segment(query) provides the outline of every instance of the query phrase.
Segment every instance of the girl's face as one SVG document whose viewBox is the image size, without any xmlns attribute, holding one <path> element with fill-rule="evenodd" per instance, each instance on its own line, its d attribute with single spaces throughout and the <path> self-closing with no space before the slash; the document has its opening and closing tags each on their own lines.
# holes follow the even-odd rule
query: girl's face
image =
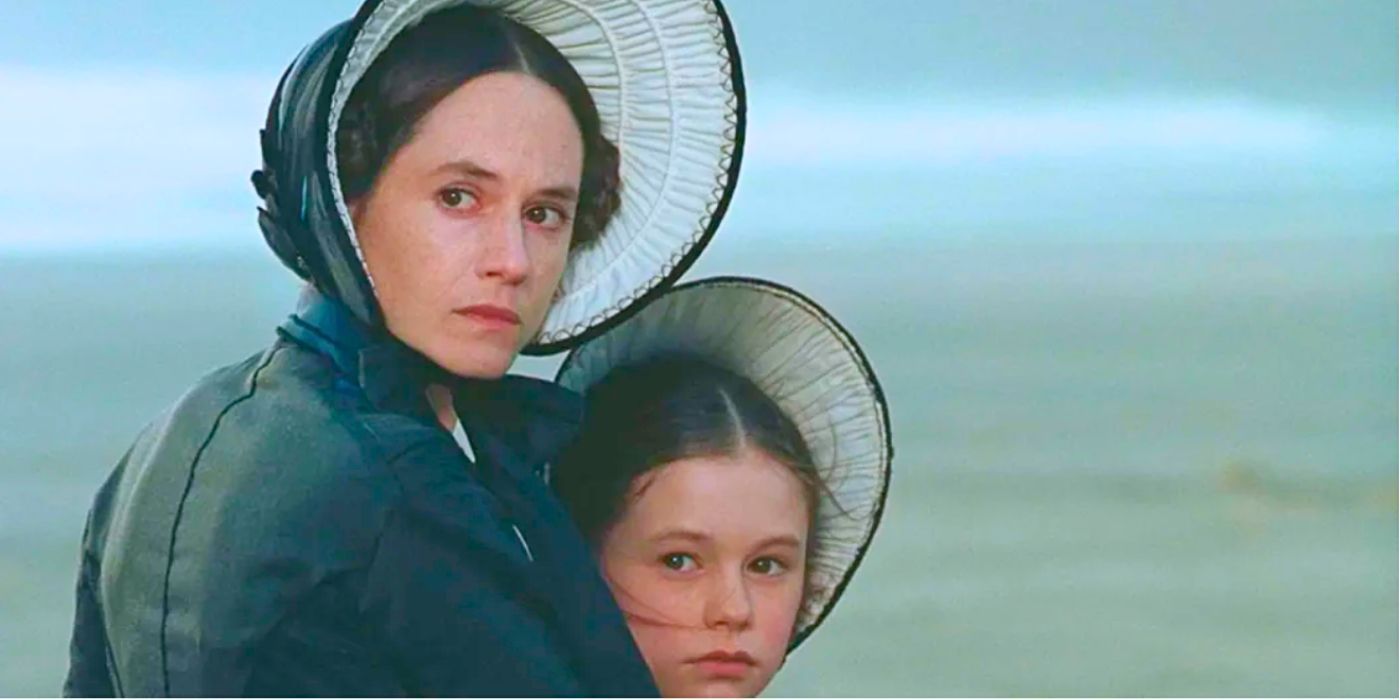
<svg viewBox="0 0 1400 700">
<path fill-rule="evenodd" d="M 625 513 L 605 534 L 600 545 L 601 567 L 663 696 L 752 697 L 766 686 L 784 660 L 803 595 L 809 518 L 804 486 L 789 468 L 758 451 L 747 447 L 735 456 L 700 457 L 673 462 L 639 476 L 632 484 Z"/>
<path fill-rule="evenodd" d="M 519 350 L 537 334 L 560 281 L 568 255 L 582 171 L 583 149 L 581 133 L 564 98 L 544 81 L 519 73 L 491 73 L 472 79 L 456 89 L 420 119 L 411 138 L 389 158 L 368 194 L 350 204 L 355 227 L 389 331 L 448 371 L 464 377 L 495 378 L 506 372 Z"/>
</svg>

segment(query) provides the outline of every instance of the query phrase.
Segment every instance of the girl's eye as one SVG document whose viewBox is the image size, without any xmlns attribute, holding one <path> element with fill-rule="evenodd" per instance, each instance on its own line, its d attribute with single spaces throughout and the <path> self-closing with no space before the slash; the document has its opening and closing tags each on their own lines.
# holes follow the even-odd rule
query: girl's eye
<svg viewBox="0 0 1400 700">
<path fill-rule="evenodd" d="M 749 568 L 755 573 L 766 576 L 776 576 L 787 571 L 787 566 L 781 561 L 773 557 L 762 557 L 751 562 Z"/>
<path fill-rule="evenodd" d="M 526 220 L 533 224 L 549 228 L 556 228 L 562 225 L 565 220 L 565 215 L 556 208 L 544 206 L 534 206 L 526 210 L 525 215 Z"/>
<path fill-rule="evenodd" d="M 660 561 L 665 567 L 674 571 L 683 572 L 691 571 L 698 567 L 698 565 L 693 556 L 683 553 L 669 553 L 661 557 Z"/>
<path fill-rule="evenodd" d="M 472 206 L 476 201 L 476 197 L 468 191 L 460 188 L 447 188 L 438 193 L 438 200 L 446 207 L 450 209 L 460 209 Z"/>
</svg>

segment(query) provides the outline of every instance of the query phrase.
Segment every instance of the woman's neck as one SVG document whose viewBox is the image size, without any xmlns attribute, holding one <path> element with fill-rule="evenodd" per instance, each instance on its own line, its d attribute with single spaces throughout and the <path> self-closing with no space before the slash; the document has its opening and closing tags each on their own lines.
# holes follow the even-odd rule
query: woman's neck
<svg viewBox="0 0 1400 700">
<path fill-rule="evenodd" d="M 458 419 L 453 406 L 451 393 L 447 386 L 439 384 L 430 384 L 426 390 L 426 396 L 440 424 L 449 432 L 453 431 L 458 423 Z"/>
</svg>

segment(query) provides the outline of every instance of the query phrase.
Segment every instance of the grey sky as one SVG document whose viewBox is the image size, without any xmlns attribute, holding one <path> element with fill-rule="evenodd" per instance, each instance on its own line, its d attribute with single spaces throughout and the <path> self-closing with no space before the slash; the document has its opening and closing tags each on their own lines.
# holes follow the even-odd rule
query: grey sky
<svg viewBox="0 0 1400 700">
<path fill-rule="evenodd" d="M 727 227 L 739 235 L 826 232 L 835 235 L 859 227 L 924 234 L 1159 235 L 1337 235 L 1395 230 L 1397 83 L 1396 3 L 1377 0 L 728 0 L 749 81 L 750 129 L 743 173 Z M 130 1 L 0 0 L 0 148 L 18 165 L 0 179 L 0 250 L 119 244 L 256 244 L 246 173 L 257 165 L 256 132 L 276 78 L 302 45 L 355 10 L 355 0 Z M 107 183 L 110 200 L 99 215 L 68 204 L 74 178 Z"/>
<path fill-rule="evenodd" d="M 1273 100 L 1393 110 L 1396 94 L 1396 3 L 1382 0 L 1011 0 L 730 0 L 728 5 L 753 76 L 812 89 L 862 93 L 913 90 L 983 95 L 1141 92 L 1146 89 L 1220 92 Z M 98 3 L 55 0 L 5 0 L 6 21 L 0 28 L 0 63 L 64 65 L 102 63 L 244 71 L 277 71 L 314 34 L 353 11 L 355 2 L 258 0 L 193 2 L 175 0 Z"/>
<path fill-rule="evenodd" d="M 753 37 L 743 48 L 764 74 L 817 89 L 852 91 L 923 91 L 961 95 L 1024 95 L 1040 97 L 1151 92 L 1215 93 L 1302 104 L 1394 110 L 1396 97 L 1396 3 L 1370 0 L 1076 0 L 978 0 L 974 2 L 941 2 L 934 0 L 878 0 L 858 3 L 847 0 L 753 0 L 732 3 L 735 21 Z"/>
</svg>

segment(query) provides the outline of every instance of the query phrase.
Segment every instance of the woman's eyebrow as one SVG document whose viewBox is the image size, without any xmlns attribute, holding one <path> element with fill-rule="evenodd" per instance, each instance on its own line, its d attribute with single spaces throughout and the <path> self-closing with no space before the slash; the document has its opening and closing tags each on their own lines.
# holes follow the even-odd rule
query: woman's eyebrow
<svg viewBox="0 0 1400 700">
<path fill-rule="evenodd" d="M 461 159 L 442 164 L 433 169 L 432 173 L 454 172 L 481 179 L 494 180 L 499 180 L 500 176 L 495 172 L 480 165 L 468 159 Z"/>
<path fill-rule="evenodd" d="M 563 185 L 543 189 L 538 192 L 538 196 L 545 198 L 566 202 L 576 202 L 579 196 L 577 188 L 571 186 Z"/>
<path fill-rule="evenodd" d="M 447 173 L 456 173 L 478 179 L 493 181 L 498 181 L 502 179 L 498 173 L 480 165 L 469 159 L 460 159 L 442 164 L 432 170 L 432 174 Z M 539 190 L 535 196 L 571 203 L 577 201 L 579 196 L 578 188 L 570 185 L 557 185 Z"/>
</svg>

